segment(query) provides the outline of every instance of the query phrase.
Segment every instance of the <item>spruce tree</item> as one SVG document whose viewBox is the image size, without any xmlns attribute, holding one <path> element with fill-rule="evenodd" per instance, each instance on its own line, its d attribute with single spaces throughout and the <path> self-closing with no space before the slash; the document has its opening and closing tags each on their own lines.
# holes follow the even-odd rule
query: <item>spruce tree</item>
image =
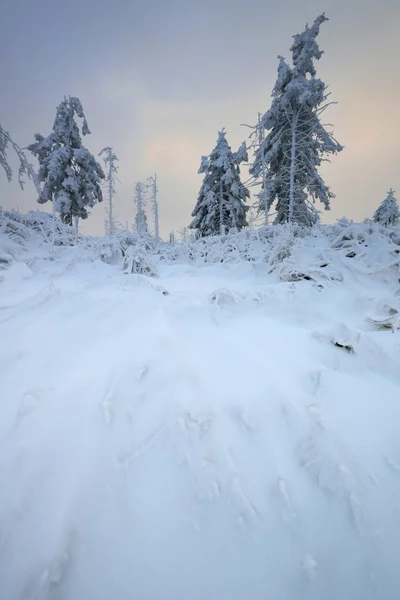
<svg viewBox="0 0 400 600">
<path fill-rule="evenodd" d="M 263 177 L 260 210 L 269 210 L 276 200 L 276 223 L 296 222 L 302 225 L 313 225 L 318 219 L 318 212 L 313 204 L 318 198 L 327 211 L 330 207 L 330 201 L 334 195 L 318 173 L 318 168 L 327 155 L 341 151 L 342 147 L 324 127 L 320 121 L 320 116 L 329 105 L 326 101 L 328 96 L 324 82 L 317 78 L 314 61 L 320 59 L 323 53 L 319 48 L 316 40 L 320 26 L 327 19 L 323 13 L 314 22 L 310 29 L 307 25 L 304 32 L 294 36 L 294 41 L 291 47 L 293 66 L 289 66 L 283 57 L 279 57 L 278 76 L 272 95 L 272 105 L 260 121 L 259 127 L 269 132 L 256 151 L 254 163 L 250 166 L 250 174 L 257 178 Z"/>
<path fill-rule="evenodd" d="M 88 217 L 88 210 L 103 199 L 101 187 L 101 180 L 105 178 L 104 172 L 94 157 L 82 144 L 80 129 L 76 119 L 82 119 L 82 136 L 90 133 L 80 100 L 75 97 L 66 97 L 57 108 L 52 132 L 46 138 L 39 134 L 35 134 L 36 142 L 27 147 L 37 158 L 40 166 L 38 178 L 43 185 L 39 194 L 38 203 L 45 203 L 50 200 L 53 204 L 53 213 L 57 212 L 63 222 L 70 225 Z"/>
<path fill-rule="evenodd" d="M 216 146 L 209 156 L 203 156 L 199 172 L 205 174 L 196 205 L 192 214 L 193 220 L 189 227 L 196 230 L 198 238 L 213 235 L 224 235 L 232 229 L 238 231 L 247 226 L 246 213 L 248 209 L 244 204 L 250 193 L 240 180 L 240 163 L 248 160 L 245 143 L 242 144 L 237 152 L 233 153 L 226 139 L 224 129 L 219 134 Z"/>
<path fill-rule="evenodd" d="M 395 190 L 391 189 L 387 192 L 387 196 L 382 202 L 376 211 L 373 217 L 374 222 L 378 223 L 385 226 L 395 225 L 400 223 L 400 212 L 399 207 L 396 200 L 394 196 L 394 191 Z"/>
</svg>

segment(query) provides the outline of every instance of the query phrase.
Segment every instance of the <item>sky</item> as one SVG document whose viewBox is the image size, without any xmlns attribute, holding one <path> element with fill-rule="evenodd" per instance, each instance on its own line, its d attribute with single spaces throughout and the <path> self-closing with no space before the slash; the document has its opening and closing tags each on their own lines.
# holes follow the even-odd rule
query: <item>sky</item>
<svg viewBox="0 0 400 600">
<path fill-rule="evenodd" d="M 83 142 L 96 155 L 104 146 L 112 146 L 121 161 L 114 210 L 117 219 L 131 226 L 136 212 L 133 200 L 134 183 L 157 173 L 161 235 L 166 239 L 170 231 L 189 225 L 203 177 L 198 172 L 201 156 L 211 153 L 222 126 L 234 151 L 251 131 L 241 124 L 255 124 L 258 112 L 264 113 L 270 107 L 279 54 L 289 59 L 292 37 L 324 11 L 330 20 L 321 26 L 318 42 L 325 55 L 317 63 L 317 75 L 329 86 L 330 100 L 337 102 L 324 113 L 344 150 L 322 169 L 322 174 L 336 196 L 330 212 L 322 212 L 322 222 L 334 222 L 343 216 L 359 221 L 371 216 L 391 186 L 400 193 L 400 85 L 397 38 L 400 25 L 400 0 L 240 0 L 145 0 L 35 0 L 3 0 L 1 9 L 0 76 L 2 84 L 0 122 L 21 147 L 31 143 L 36 132 L 46 135 L 51 131 L 57 106 L 66 94 L 80 97 L 92 133 Z M 22 212 L 38 208 L 34 186 L 29 181 L 21 192 L 16 176 L 10 185 L 0 172 L 0 204 L 4 209 L 17 208 Z M 89 234 L 103 233 L 106 202 L 95 207 L 80 229 Z M 10 151 L 10 165 L 18 167 Z"/>
</svg>

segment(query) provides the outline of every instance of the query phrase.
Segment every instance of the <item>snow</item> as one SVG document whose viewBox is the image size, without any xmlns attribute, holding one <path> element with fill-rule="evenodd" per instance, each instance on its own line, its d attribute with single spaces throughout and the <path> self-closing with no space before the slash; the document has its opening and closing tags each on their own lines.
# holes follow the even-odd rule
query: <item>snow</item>
<svg viewBox="0 0 400 600">
<path fill-rule="evenodd" d="M 398 302 L 398 264 L 385 269 L 388 233 L 374 226 L 359 256 L 347 259 L 332 245 L 351 244 L 348 231 L 368 233 L 352 224 L 336 228 L 328 243 L 323 236 L 297 239 L 297 255 L 286 256 L 278 226 L 272 261 L 281 256 L 274 272 L 263 262 L 208 263 L 200 267 L 182 260 L 158 262 L 158 279 L 123 272 L 120 264 L 105 264 L 78 235 L 75 246 L 52 246 L 37 232 L 19 242 L 9 234 L 0 233 L 0 249 L 11 258 L 0 272 L 0 563 L 1 597 L 5 599 L 166 600 L 265 600 L 348 600 L 397 599 L 400 580 L 398 567 L 400 520 L 400 334 L 373 326 L 367 319 L 373 308 Z M 331 261 L 322 280 L 315 276 L 321 253 Z M 293 260 L 301 272 L 312 273 L 315 280 L 293 280 Z"/>
</svg>

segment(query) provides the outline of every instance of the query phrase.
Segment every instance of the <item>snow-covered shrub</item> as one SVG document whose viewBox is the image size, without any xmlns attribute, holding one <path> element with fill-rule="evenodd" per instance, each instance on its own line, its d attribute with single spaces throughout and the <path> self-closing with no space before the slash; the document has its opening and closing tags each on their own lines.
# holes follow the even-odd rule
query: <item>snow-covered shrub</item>
<svg viewBox="0 0 400 600">
<path fill-rule="evenodd" d="M 45 212 L 39 211 L 30 211 L 24 214 L 14 211 L 0 211 L 0 227 L 2 232 L 6 234 L 11 238 L 22 244 L 32 237 L 35 232 L 43 242 L 50 242 L 54 245 L 63 245 L 70 246 L 76 243 L 77 236 L 72 227 L 62 224 L 60 220 Z"/>
<path fill-rule="evenodd" d="M 195 240 L 187 240 L 173 244 L 161 242 L 157 244 L 150 235 L 142 236 L 125 232 L 106 237 L 93 237 L 75 233 L 74 229 L 48 214 L 38 211 L 23 215 L 16 212 L 0 211 L 0 261 L 3 269 L 13 261 L 31 261 L 37 258 L 53 260 L 64 257 L 67 264 L 100 260 L 120 268 L 126 273 L 134 273 L 153 277 L 158 275 L 160 265 L 178 263 L 201 267 L 213 264 L 227 264 L 250 263 L 264 266 L 263 272 L 283 282 L 297 282 L 303 280 L 314 282 L 320 287 L 329 284 L 336 285 L 349 276 L 353 277 L 357 274 L 378 277 L 383 282 L 393 281 L 397 288 L 400 277 L 400 226 L 383 226 L 374 222 L 356 223 L 343 219 L 332 225 L 310 227 L 279 225 L 228 233 L 223 236 L 209 236 Z"/>
<path fill-rule="evenodd" d="M 141 274 L 153 277 L 156 277 L 158 273 L 157 268 L 157 261 L 154 242 L 150 236 L 125 235 L 121 240 L 121 250 L 123 261 L 123 269 L 126 274 Z"/>
<path fill-rule="evenodd" d="M 126 249 L 123 261 L 123 266 L 125 274 L 133 274 L 133 273 L 151 276 L 157 276 L 157 272 L 154 257 L 148 253 L 140 246 L 131 246 Z"/>
<path fill-rule="evenodd" d="M 295 236 L 287 241 L 287 255 L 281 257 L 282 260 L 271 263 L 271 272 L 275 272 L 281 281 L 294 282 L 304 280 L 315 281 L 321 285 L 327 281 L 343 281 L 343 267 L 338 260 L 337 253 L 330 248 L 329 241 L 326 236 L 320 234 L 320 230 L 316 228 L 313 234 L 305 236 L 301 235 Z M 282 245 L 276 247 L 278 251 Z"/>
</svg>

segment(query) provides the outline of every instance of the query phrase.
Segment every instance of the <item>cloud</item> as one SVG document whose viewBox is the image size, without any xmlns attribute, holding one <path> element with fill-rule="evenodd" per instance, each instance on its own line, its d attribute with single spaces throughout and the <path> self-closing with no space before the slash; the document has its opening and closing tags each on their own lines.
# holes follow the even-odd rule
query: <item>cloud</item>
<svg viewBox="0 0 400 600">
<path fill-rule="evenodd" d="M 270 0 L 249 0 L 245 5 L 238 0 L 205 0 L 200 4 L 179 0 L 132 3 L 116 0 L 112 8 L 105 0 L 79 2 L 72 0 L 69 21 L 65 20 L 49 0 L 35 7 L 27 0 L 22 0 L 6 8 L 8 27 L 0 40 L 0 52 L 9 59 L 0 66 L 3 81 L 1 121 L 21 145 L 29 143 L 37 130 L 46 135 L 51 130 L 56 107 L 66 92 L 81 98 L 92 133 L 84 142 L 95 155 L 106 145 L 112 145 L 120 159 L 120 184 L 117 189 L 115 210 L 120 219 L 132 222 L 134 217 L 133 184 L 157 171 L 159 179 L 160 212 L 162 234 L 189 222 L 202 178 L 197 172 L 201 155 L 210 153 L 215 144 L 218 130 L 225 126 L 229 142 L 234 150 L 250 133 L 240 123 L 255 123 L 258 113 L 269 109 L 271 91 L 276 78 L 277 54 L 288 56 L 293 34 L 314 19 L 321 9 L 319 0 L 302 3 L 285 0 L 278 5 Z M 317 67 L 318 75 L 331 86 L 333 100 L 339 102 L 325 113 L 327 121 L 333 122 L 336 136 L 346 149 L 322 169 L 323 175 L 337 197 L 332 203 L 332 212 L 322 214 L 324 220 L 334 220 L 342 215 L 362 219 L 371 215 L 389 187 L 400 188 L 398 163 L 400 152 L 398 137 L 400 122 L 397 100 L 400 94 L 400 81 L 397 77 L 397 31 L 399 27 L 398 0 L 378 4 L 361 0 L 327 0 L 326 11 L 331 20 L 321 29 L 320 43 L 325 52 Z M 23 193 L 15 182 L 10 186 L 0 172 L 0 204 L 7 208 L 18 205 L 22 211 L 37 207 L 35 189 L 29 183 Z M 83 228 L 89 233 L 99 233 L 103 231 L 104 206 L 97 206 Z M 35 44 L 28 35 L 33 30 L 35 34 Z"/>
</svg>

